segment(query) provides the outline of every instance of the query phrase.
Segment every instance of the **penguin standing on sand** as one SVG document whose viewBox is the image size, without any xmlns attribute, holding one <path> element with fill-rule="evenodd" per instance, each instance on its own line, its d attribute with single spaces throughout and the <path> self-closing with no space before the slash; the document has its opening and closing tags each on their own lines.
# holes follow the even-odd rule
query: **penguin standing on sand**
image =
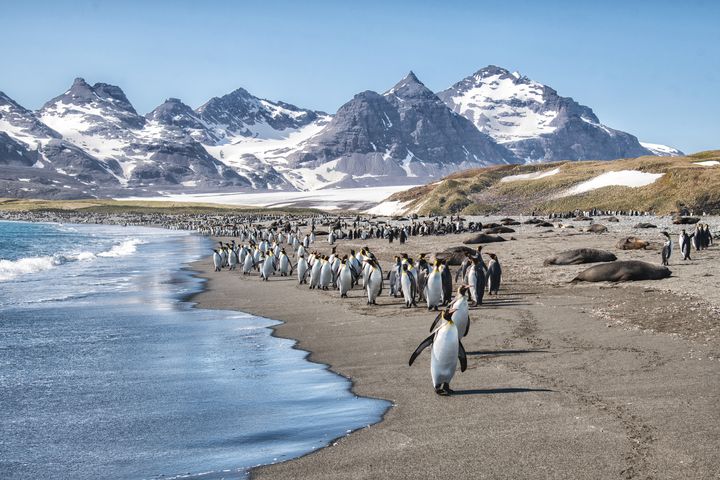
<svg viewBox="0 0 720 480">
<path fill-rule="evenodd" d="M 331 264 L 328 258 L 324 257 L 321 261 L 320 280 L 320 286 L 322 290 L 328 290 L 328 289 L 332 282 L 332 269 Z"/>
<path fill-rule="evenodd" d="M 273 274 L 276 268 L 275 261 L 275 257 L 272 251 L 267 251 L 261 270 L 261 277 L 263 281 L 269 281 L 269 276 Z"/>
<path fill-rule="evenodd" d="M 428 276 L 425 288 L 425 297 L 428 310 L 437 309 L 441 305 L 442 301 L 443 286 L 442 283 L 441 262 L 437 259 L 433 268 Z"/>
<path fill-rule="evenodd" d="M 338 277 L 338 287 L 340 291 L 340 297 L 345 298 L 348 296 L 347 293 L 352 287 L 353 283 L 353 278 L 352 267 L 349 262 L 345 256 L 341 261 Z"/>
<path fill-rule="evenodd" d="M 298 285 L 299 284 L 307 283 L 307 273 L 309 266 L 307 261 L 303 255 L 300 255 L 298 260 L 297 265 Z"/>
<path fill-rule="evenodd" d="M 450 388 L 450 383 L 455 373 L 459 359 L 462 373 L 467 369 L 467 357 L 459 335 L 457 327 L 451 318 L 450 310 L 443 310 L 440 315 L 439 325 L 417 348 L 410 357 L 409 363 L 410 367 L 424 349 L 431 345 L 431 377 L 436 394 L 446 396 L 454 393 Z"/>
<path fill-rule="evenodd" d="M 320 257 L 316 255 L 311 255 L 311 263 L 312 265 L 310 273 L 310 284 L 309 288 L 314 289 L 318 287 L 320 283 L 320 275 L 322 267 L 322 263 Z"/>
<path fill-rule="evenodd" d="M 383 281 L 382 271 L 381 271 L 377 262 L 373 259 L 366 260 L 368 271 L 367 279 L 365 283 L 368 297 L 368 304 L 376 304 L 376 298 L 382 293 Z"/>
<path fill-rule="evenodd" d="M 230 247 L 228 253 L 228 262 L 229 270 L 235 270 L 236 267 L 238 263 L 238 258 L 237 253 L 233 247 Z"/>
<path fill-rule="evenodd" d="M 451 319 L 455 324 L 458 329 L 459 338 L 466 337 L 469 332 L 470 321 L 469 320 L 469 309 L 467 296 L 469 293 L 469 287 L 465 285 L 461 285 L 458 289 L 457 293 L 449 312 L 451 315 Z M 430 328 L 431 333 L 434 330 L 440 321 L 442 316 L 442 311 L 435 319 Z"/>
<path fill-rule="evenodd" d="M 491 295 L 494 293 L 497 295 L 500 287 L 502 273 L 499 261 L 496 254 L 490 253 L 488 255 L 491 259 L 488 265 L 487 270 L 488 294 Z"/>
<path fill-rule="evenodd" d="M 409 308 L 416 305 L 416 291 L 417 285 L 414 276 L 409 271 L 410 264 L 406 263 L 402 265 L 401 281 L 402 291 L 406 308 Z"/>
<path fill-rule="evenodd" d="M 662 255 L 662 266 L 669 266 L 669 260 L 671 256 L 672 252 L 672 247 L 673 243 L 670 236 L 668 232 L 665 231 L 661 233 L 664 235 L 666 240 L 664 242 L 661 255 Z"/>
<path fill-rule="evenodd" d="M 448 305 L 452 299 L 453 290 L 452 287 L 452 275 L 449 266 L 446 261 L 442 262 L 441 276 L 442 282 L 443 305 Z"/>
<path fill-rule="evenodd" d="M 687 234 L 686 230 L 683 229 L 679 237 L 679 246 L 684 260 L 691 260 L 690 256 L 691 248 L 691 239 L 695 234 L 689 235 Z"/>
<path fill-rule="evenodd" d="M 214 249 L 213 250 L 213 257 L 214 271 L 216 272 L 221 271 L 222 265 L 222 258 L 218 250 Z"/>
</svg>

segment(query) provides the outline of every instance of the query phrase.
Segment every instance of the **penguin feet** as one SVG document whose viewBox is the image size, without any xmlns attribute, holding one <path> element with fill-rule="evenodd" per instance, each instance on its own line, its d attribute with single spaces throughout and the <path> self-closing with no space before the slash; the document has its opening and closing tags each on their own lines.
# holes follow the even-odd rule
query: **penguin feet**
<svg viewBox="0 0 720 480">
<path fill-rule="evenodd" d="M 450 396 L 453 392 L 450 388 L 448 383 L 443 383 L 435 387 L 435 391 L 437 395 L 444 396 Z"/>
</svg>

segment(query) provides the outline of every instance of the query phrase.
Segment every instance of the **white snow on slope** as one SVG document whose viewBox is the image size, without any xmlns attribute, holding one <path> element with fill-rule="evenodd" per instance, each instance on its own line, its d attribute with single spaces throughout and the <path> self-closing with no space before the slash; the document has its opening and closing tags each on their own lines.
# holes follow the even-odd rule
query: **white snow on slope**
<svg viewBox="0 0 720 480">
<path fill-rule="evenodd" d="M 551 133 L 557 128 L 550 124 L 559 112 L 552 110 L 541 112 L 536 111 L 529 105 L 535 104 L 539 106 L 544 103 L 543 94 L 543 85 L 537 82 L 517 83 L 510 78 L 503 78 L 499 75 L 493 75 L 483 78 L 475 78 L 480 84 L 456 96 L 452 97 L 451 101 L 455 105 L 454 110 L 472 121 L 478 129 L 494 138 L 500 143 L 504 143 Z M 490 111 L 494 113 L 491 118 L 485 115 L 483 111 Z M 526 106 L 517 106 L 521 103 Z"/>
<path fill-rule="evenodd" d="M 675 148 L 665 145 L 646 142 L 640 142 L 641 146 L 651 151 L 654 155 L 661 156 L 680 156 L 684 153 Z"/>
<path fill-rule="evenodd" d="M 367 210 L 366 209 L 366 213 L 374 215 L 385 216 L 392 216 L 399 215 L 403 214 L 405 207 L 412 202 L 389 201 L 389 200 L 380 203 L 374 207 Z"/>
<path fill-rule="evenodd" d="M 560 168 L 556 168 L 551 170 L 541 171 L 525 174 L 521 174 L 503 177 L 499 182 L 503 183 L 524 180 L 534 180 L 543 178 L 558 174 L 560 172 Z"/>
<path fill-rule="evenodd" d="M 720 165 L 720 161 L 712 160 L 707 161 L 695 162 L 693 163 L 696 165 L 700 165 L 705 167 L 709 167 L 716 166 Z"/>
<path fill-rule="evenodd" d="M 251 193 L 219 193 L 197 194 L 171 194 L 154 197 L 125 197 L 121 200 L 146 200 L 171 201 L 266 207 L 298 206 L 332 210 L 340 208 L 359 210 L 369 209 L 394 193 L 412 188 L 417 185 L 393 186 L 339 189 L 326 189 L 307 192 L 273 192 Z"/>
<path fill-rule="evenodd" d="M 633 170 L 624 170 L 620 171 L 607 172 L 577 185 L 560 194 L 558 197 L 564 197 L 583 193 L 609 186 L 624 186 L 634 188 L 642 187 L 652 184 L 664 175 L 663 173 L 656 174 Z"/>
</svg>

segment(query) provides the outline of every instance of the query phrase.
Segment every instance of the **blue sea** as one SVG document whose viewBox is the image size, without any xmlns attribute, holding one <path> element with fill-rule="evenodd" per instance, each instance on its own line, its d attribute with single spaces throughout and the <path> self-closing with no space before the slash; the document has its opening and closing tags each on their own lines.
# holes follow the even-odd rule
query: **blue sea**
<svg viewBox="0 0 720 480">
<path fill-rule="evenodd" d="M 211 240 L 189 233 L 137 227 L 0 222 L 0 477 L 4 479 L 66 479 L 245 478 L 249 467 L 287 460 L 325 446 L 334 439 L 380 420 L 388 406 L 387 402 L 353 396 L 348 380 L 329 371 L 325 366 L 307 361 L 306 352 L 293 348 L 295 342 L 270 336 L 275 321 L 238 312 L 198 309 L 183 300 L 203 288 L 203 282 L 182 266 L 208 254 Z"/>
</svg>

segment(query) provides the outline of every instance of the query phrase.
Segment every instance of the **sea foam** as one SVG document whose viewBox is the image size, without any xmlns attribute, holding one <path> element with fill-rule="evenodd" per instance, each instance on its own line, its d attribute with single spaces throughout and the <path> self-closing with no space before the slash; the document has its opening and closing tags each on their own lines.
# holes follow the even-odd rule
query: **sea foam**
<svg viewBox="0 0 720 480">
<path fill-rule="evenodd" d="M 138 245 L 143 243 L 142 240 L 134 238 L 122 242 L 113 246 L 108 250 L 95 254 L 91 252 L 87 251 L 76 253 L 65 253 L 48 256 L 27 257 L 14 260 L 0 260 L 0 282 L 8 281 L 23 275 L 42 272 L 70 262 L 81 261 L 91 261 L 99 257 L 121 257 L 133 254 L 136 250 Z"/>
</svg>

